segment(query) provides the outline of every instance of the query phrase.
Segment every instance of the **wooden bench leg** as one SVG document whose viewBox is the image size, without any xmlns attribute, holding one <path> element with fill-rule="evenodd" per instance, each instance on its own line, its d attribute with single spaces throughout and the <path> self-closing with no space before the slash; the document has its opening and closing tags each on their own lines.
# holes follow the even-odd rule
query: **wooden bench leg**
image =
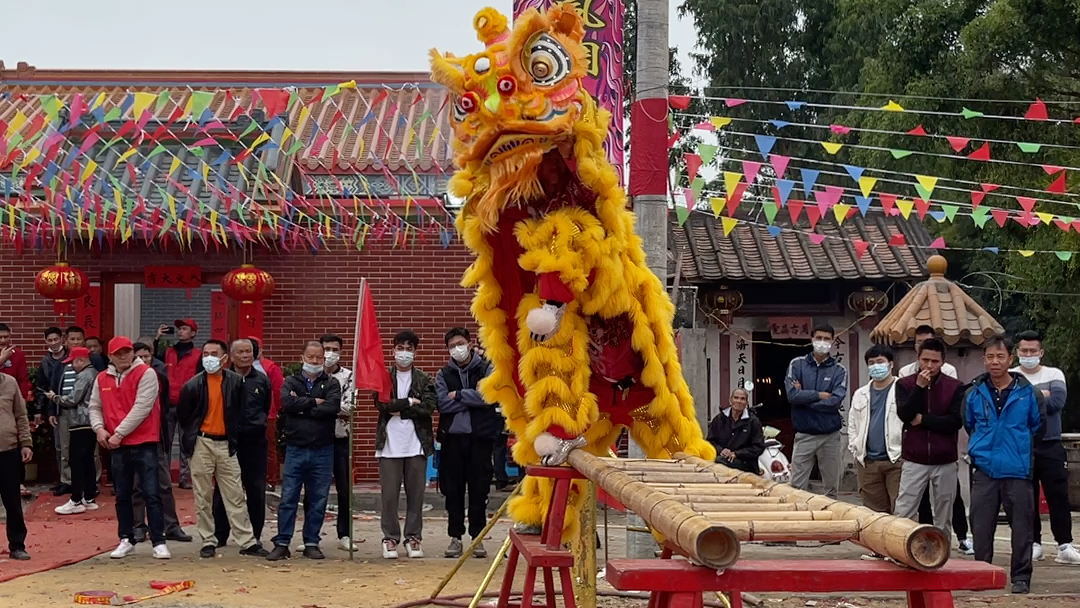
<svg viewBox="0 0 1080 608">
<path fill-rule="evenodd" d="M 518 549 L 514 546 L 511 546 L 508 562 L 504 575 L 504 579 L 500 591 L 498 600 L 496 604 L 497 608 L 507 608 L 509 605 L 509 598 L 511 593 L 519 557 Z"/>
<path fill-rule="evenodd" d="M 743 608 L 743 601 L 742 596 L 740 592 L 730 592 L 727 594 L 731 608 Z"/>
<path fill-rule="evenodd" d="M 524 586 L 522 594 L 521 605 L 524 608 L 532 608 L 532 598 L 535 584 L 536 572 L 536 568 L 529 566 L 526 571 Z"/>
<path fill-rule="evenodd" d="M 563 591 L 564 604 L 565 608 L 576 608 L 576 601 L 574 594 L 573 584 L 571 578 L 571 569 L 564 567 L 560 569 L 560 578 Z"/>
<path fill-rule="evenodd" d="M 953 594 L 949 591 L 908 591 L 908 604 L 909 608 L 954 608 Z"/>
<path fill-rule="evenodd" d="M 649 608 L 703 608 L 704 604 L 701 592 L 655 592 L 651 595 Z"/>
<path fill-rule="evenodd" d="M 543 568 L 543 573 L 547 608 L 556 608 L 556 596 L 552 568 Z"/>
</svg>

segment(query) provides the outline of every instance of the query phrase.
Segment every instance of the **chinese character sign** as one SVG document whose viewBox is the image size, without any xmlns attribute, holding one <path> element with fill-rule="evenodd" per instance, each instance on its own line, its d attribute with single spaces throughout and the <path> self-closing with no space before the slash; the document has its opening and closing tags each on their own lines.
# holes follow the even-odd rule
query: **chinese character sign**
<svg viewBox="0 0 1080 608">
<path fill-rule="evenodd" d="M 753 347 L 748 338 L 737 334 L 729 334 L 729 340 L 730 348 L 729 352 L 730 384 L 730 390 L 745 387 L 746 383 L 753 380 L 754 376 Z M 726 408 L 728 395 L 721 395 L 722 402 Z"/>
<path fill-rule="evenodd" d="M 774 339 L 804 339 L 809 340 L 811 337 L 812 322 L 810 317 L 769 317 L 770 336 Z"/>
<path fill-rule="evenodd" d="M 87 336 L 101 336 L 101 305 L 100 301 L 101 291 L 100 285 L 95 284 L 90 286 L 87 292 L 76 301 L 76 324 L 84 328 Z"/>
<path fill-rule="evenodd" d="M 144 286 L 148 288 L 161 288 L 190 289 L 199 288 L 202 284 L 201 268 L 197 266 L 145 266 L 144 271 Z"/>
<path fill-rule="evenodd" d="M 623 123 L 623 17 L 621 0 L 571 0 L 583 17 L 585 32 L 584 44 L 588 57 L 588 63 L 584 85 L 587 91 L 596 99 L 599 106 L 610 111 L 612 116 L 608 136 L 604 144 L 610 161 L 615 167 L 621 179 L 623 175 L 625 147 Z M 531 8 L 543 10 L 558 2 L 554 0 L 514 0 L 513 14 L 515 19 L 522 13 Z"/>
<path fill-rule="evenodd" d="M 229 303 L 228 298 L 222 291 L 214 290 L 211 295 L 211 338 L 229 342 Z"/>
</svg>

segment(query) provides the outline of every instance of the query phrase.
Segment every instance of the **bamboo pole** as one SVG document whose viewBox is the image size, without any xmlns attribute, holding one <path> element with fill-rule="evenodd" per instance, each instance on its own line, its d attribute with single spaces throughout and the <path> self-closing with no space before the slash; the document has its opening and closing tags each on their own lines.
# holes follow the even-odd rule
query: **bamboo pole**
<svg viewBox="0 0 1080 608">
<path fill-rule="evenodd" d="M 568 462 L 577 470 L 625 505 L 658 532 L 669 542 L 679 547 L 685 554 L 696 562 L 712 568 L 722 569 L 730 566 L 738 559 L 740 547 L 735 535 L 725 527 L 710 522 L 670 496 L 657 491 L 646 484 L 607 464 L 597 457 L 580 449 L 571 451 Z"/>
<path fill-rule="evenodd" d="M 662 493 L 669 495 L 675 499 L 681 501 L 691 501 L 710 502 L 722 504 L 791 504 L 796 505 L 796 511 L 801 507 L 796 503 L 788 503 L 777 497 L 754 495 L 756 496 L 708 495 L 701 495 L 689 493 L 677 492 L 673 492 L 657 489 Z"/>
<path fill-rule="evenodd" d="M 764 496 L 762 488 L 748 487 L 742 487 L 741 485 L 729 484 L 719 484 L 684 485 L 675 487 L 658 485 L 650 483 L 649 485 L 659 491 L 667 493 L 676 493 L 692 495 L 731 496 Z M 641 479 L 631 476 L 627 477 L 641 481 Z"/>
<path fill-rule="evenodd" d="M 838 520 L 831 511 L 809 511 L 787 512 L 763 511 L 709 511 L 698 511 L 701 515 L 713 521 L 735 522 L 746 521 L 827 521 Z"/>
<path fill-rule="evenodd" d="M 651 483 L 650 485 L 658 489 L 671 489 L 678 490 L 682 489 L 696 491 L 710 491 L 715 489 L 719 493 L 723 493 L 731 490 L 740 489 L 753 489 L 760 492 L 760 488 L 757 488 L 751 484 L 745 483 L 708 483 L 704 484 L 688 483 Z"/>
<path fill-rule="evenodd" d="M 818 541 L 829 542 L 849 540 L 860 532 L 858 521 L 848 520 L 832 521 L 807 521 L 803 522 L 775 521 L 725 521 L 723 525 L 731 529 L 741 542 L 762 541 L 784 542 L 797 541 Z"/>
<path fill-rule="evenodd" d="M 477 608 L 485 592 L 490 585 L 496 571 L 510 547 L 512 542 L 509 533 L 497 552 L 494 560 L 483 578 L 479 587 L 468 605 L 468 608 Z M 436 594 L 432 594 L 433 599 Z"/>
<path fill-rule="evenodd" d="M 798 512 L 797 505 L 784 503 L 777 504 L 765 503 L 760 504 L 754 503 L 739 503 L 735 504 L 727 503 L 715 503 L 690 501 L 684 503 L 693 510 L 714 513 L 741 512 L 751 511 L 758 512 Z"/>
<path fill-rule="evenodd" d="M 838 520 L 855 522 L 858 528 L 850 540 L 878 554 L 887 556 L 901 563 L 919 570 L 928 571 L 940 568 L 949 559 L 950 543 L 941 530 L 932 526 L 918 524 L 910 520 L 876 512 L 866 508 L 796 489 L 787 485 L 765 480 L 755 475 L 739 472 L 719 464 L 711 463 L 699 458 L 680 453 L 675 456 L 698 466 L 707 467 L 720 479 L 754 484 L 770 496 L 778 496 L 789 502 L 803 503 L 811 510 L 830 510 Z M 817 525 L 839 523 L 835 522 L 813 522 Z"/>
</svg>

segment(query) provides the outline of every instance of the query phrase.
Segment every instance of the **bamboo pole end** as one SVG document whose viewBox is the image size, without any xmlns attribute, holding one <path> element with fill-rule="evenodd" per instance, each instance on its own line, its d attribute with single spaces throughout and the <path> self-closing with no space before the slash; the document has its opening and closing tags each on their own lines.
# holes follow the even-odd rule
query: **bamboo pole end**
<svg viewBox="0 0 1080 608">
<path fill-rule="evenodd" d="M 701 560 L 704 565 L 712 568 L 723 569 L 730 567 L 738 560 L 741 552 L 741 544 L 735 532 L 730 528 L 723 526 L 711 526 L 697 537 L 695 549 L 696 557 Z"/>
<path fill-rule="evenodd" d="M 930 525 L 919 525 L 907 537 L 907 553 L 915 563 L 909 565 L 923 571 L 935 570 L 943 566 L 950 557 L 951 549 L 949 541 L 942 530 Z"/>
</svg>

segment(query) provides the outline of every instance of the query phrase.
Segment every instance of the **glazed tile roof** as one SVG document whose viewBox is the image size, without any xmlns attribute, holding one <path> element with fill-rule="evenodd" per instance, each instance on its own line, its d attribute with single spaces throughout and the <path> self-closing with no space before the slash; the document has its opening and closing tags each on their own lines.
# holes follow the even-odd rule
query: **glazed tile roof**
<svg viewBox="0 0 1080 608">
<path fill-rule="evenodd" d="M 897 344 L 913 340 L 916 329 L 922 325 L 929 325 L 946 344 L 953 345 L 965 341 L 978 345 L 991 336 L 1004 333 L 1004 327 L 956 284 L 944 278 L 947 265 L 943 256 L 932 256 L 929 261 L 930 278 L 918 284 L 904 296 L 871 332 L 871 339 L 877 342 Z"/>
<path fill-rule="evenodd" d="M 726 237 L 720 220 L 707 213 L 692 213 L 683 226 L 679 226 L 674 213 L 669 218 L 669 246 L 675 261 L 683 255 L 682 278 L 693 283 L 723 280 L 762 281 L 859 280 L 897 280 L 926 278 L 927 253 L 922 249 L 887 244 L 893 235 L 902 234 L 908 244 L 926 246 L 932 241 L 924 226 L 916 219 L 906 220 L 898 216 L 886 216 L 879 211 L 871 211 L 865 218 L 856 214 L 839 225 L 831 214 L 819 220 L 816 227 L 818 233 L 839 238 L 827 238 L 819 244 L 813 243 L 808 236 L 809 226 L 805 216 L 801 217 L 797 230 L 790 230 L 792 224 L 783 211 L 776 217 L 775 226 L 788 228 L 775 237 L 770 234 L 759 208 L 757 213 L 741 211 L 737 217 L 749 221 L 741 222 Z M 872 244 L 866 252 L 859 258 L 852 243 L 853 238 Z"/>
</svg>

